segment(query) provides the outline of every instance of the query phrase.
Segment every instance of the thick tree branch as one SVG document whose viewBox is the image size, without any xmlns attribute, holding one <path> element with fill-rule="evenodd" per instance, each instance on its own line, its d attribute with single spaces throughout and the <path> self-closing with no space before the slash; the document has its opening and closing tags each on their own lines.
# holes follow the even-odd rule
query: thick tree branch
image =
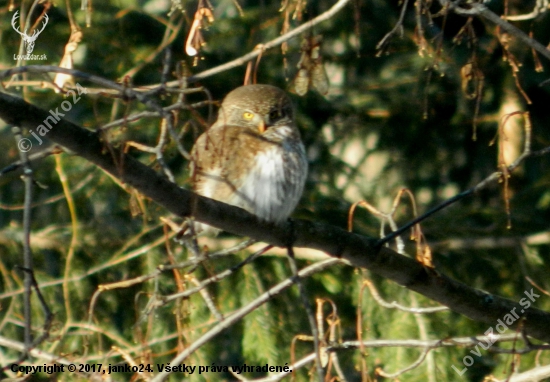
<svg viewBox="0 0 550 382">
<path fill-rule="evenodd" d="M 299 220 L 277 226 L 257 220 L 255 216 L 239 208 L 196 195 L 189 191 L 181 188 L 159 175 L 155 171 L 129 156 L 114 150 L 114 155 L 104 147 L 97 133 L 82 128 L 61 118 L 48 133 L 48 138 L 98 166 L 178 216 L 183 217 L 193 216 L 197 220 L 238 235 L 246 236 L 278 246 L 293 245 L 321 250 L 334 257 L 342 258 L 355 267 L 367 268 L 378 274 L 440 303 L 474 320 L 484 322 L 493 327 L 514 309 L 524 317 L 524 321 L 517 319 L 511 327 L 516 327 L 520 322 L 527 335 L 550 343 L 550 314 L 534 308 L 530 308 L 521 313 L 523 307 L 516 302 L 474 289 L 435 271 L 427 269 L 411 258 L 400 255 L 388 248 L 376 248 L 374 239 L 351 233 L 331 225 Z M 0 93 L 0 117 L 8 123 L 33 130 L 51 114 L 20 99 L 5 93 Z"/>
</svg>

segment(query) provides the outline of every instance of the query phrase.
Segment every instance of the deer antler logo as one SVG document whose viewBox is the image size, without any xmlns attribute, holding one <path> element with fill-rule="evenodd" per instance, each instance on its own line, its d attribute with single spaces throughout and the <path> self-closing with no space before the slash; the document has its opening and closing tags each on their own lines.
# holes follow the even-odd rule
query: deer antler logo
<svg viewBox="0 0 550 382">
<path fill-rule="evenodd" d="M 43 31 L 47 24 L 49 19 L 46 13 L 44 16 L 44 22 L 41 29 L 33 31 L 31 36 L 27 35 L 27 27 L 24 32 L 21 32 L 15 24 L 18 17 L 18 11 L 16 11 L 12 18 L 11 24 L 13 28 L 16 32 L 20 34 L 25 44 L 28 56 L 30 55 L 34 49 L 35 41 L 41 32 Z"/>
</svg>

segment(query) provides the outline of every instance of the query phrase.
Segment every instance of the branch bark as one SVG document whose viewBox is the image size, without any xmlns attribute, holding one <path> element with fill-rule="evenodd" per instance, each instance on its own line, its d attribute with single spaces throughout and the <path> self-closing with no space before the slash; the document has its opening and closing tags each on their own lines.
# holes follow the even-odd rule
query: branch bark
<svg viewBox="0 0 550 382">
<path fill-rule="evenodd" d="M 479 16 L 499 26 L 504 31 L 519 39 L 523 43 L 532 48 L 548 59 L 550 61 L 550 50 L 536 40 L 532 38 L 521 30 L 505 20 L 487 8 L 484 4 L 478 3 L 467 4 L 469 8 L 464 8 L 454 4 L 447 0 L 439 0 L 440 4 L 444 7 L 448 6 L 450 10 L 459 15 L 466 16 Z"/>
<path fill-rule="evenodd" d="M 199 221 L 238 235 L 246 236 L 278 246 L 284 247 L 290 245 L 321 250 L 334 257 L 343 259 L 351 266 L 365 268 L 438 302 L 463 315 L 477 321 L 484 322 L 493 327 L 514 309 L 525 319 L 516 321 L 509 327 L 516 328 L 520 322 L 525 334 L 550 343 L 550 313 L 534 308 L 527 309 L 522 313 L 522 307 L 516 302 L 477 290 L 436 271 L 425 268 L 413 259 L 400 255 L 387 247 L 378 248 L 373 244 L 378 240 L 345 231 L 339 227 L 303 220 L 292 220 L 277 226 L 259 220 L 253 215 L 239 208 L 196 195 L 171 182 L 140 162 L 116 149 L 106 151 L 98 133 L 88 130 L 61 118 L 48 133 L 48 138 L 101 168 L 137 190 L 175 215 L 182 217 L 193 217 Z M 52 114 L 7 93 L 0 93 L 0 118 L 10 124 L 33 129 Z"/>
</svg>

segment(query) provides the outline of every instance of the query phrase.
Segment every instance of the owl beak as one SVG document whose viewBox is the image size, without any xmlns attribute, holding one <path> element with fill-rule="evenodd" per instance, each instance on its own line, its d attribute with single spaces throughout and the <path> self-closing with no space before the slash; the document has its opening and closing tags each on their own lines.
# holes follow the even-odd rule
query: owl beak
<svg viewBox="0 0 550 382">
<path fill-rule="evenodd" d="M 258 129 L 260 133 L 264 133 L 266 129 L 266 124 L 264 120 L 261 120 L 258 126 Z"/>
</svg>

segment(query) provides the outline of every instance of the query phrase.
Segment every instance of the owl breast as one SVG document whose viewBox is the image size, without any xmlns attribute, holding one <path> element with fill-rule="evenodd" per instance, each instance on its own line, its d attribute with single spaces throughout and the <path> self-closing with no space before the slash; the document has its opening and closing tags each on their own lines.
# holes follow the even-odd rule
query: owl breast
<svg viewBox="0 0 550 382">
<path fill-rule="evenodd" d="M 283 141 L 282 143 L 269 145 L 255 155 L 251 168 L 243 180 L 242 186 L 234 193 L 233 198 L 229 203 L 242 207 L 262 219 L 272 222 L 281 222 L 288 218 L 298 203 L 304 188 L 307 171 L 307 162 L 303 145 L 299 142 L 289 142 Z"/>
</svg>

